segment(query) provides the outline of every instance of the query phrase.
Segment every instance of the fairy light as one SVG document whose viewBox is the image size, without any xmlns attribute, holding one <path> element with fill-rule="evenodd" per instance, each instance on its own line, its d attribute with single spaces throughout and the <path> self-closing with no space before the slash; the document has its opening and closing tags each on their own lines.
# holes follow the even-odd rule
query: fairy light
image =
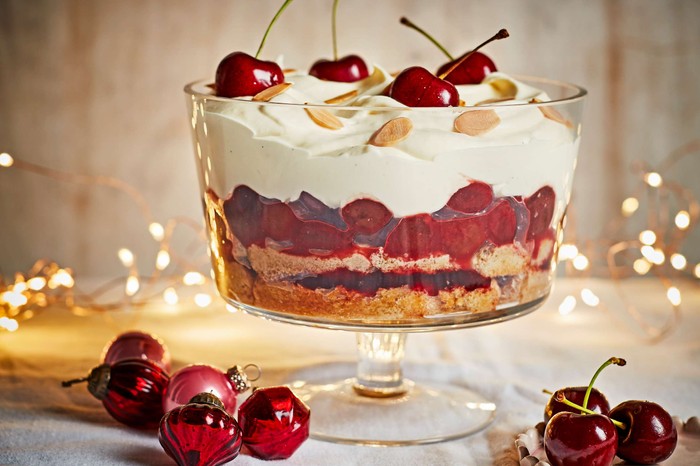
<svg viewBox="0 0 700 466">
<path fill-rule="evenodd" d="M 587 305 L 591 307 L 595 307 L 600 304 L 600 300 L 598 296 L 591 290 L 587 288 L 583 288 L 580 293 L 581 298 L 583 302 Z"/>
<path fill-rule="evenodd" d="M 575 297 L 571 295 L 567 295 L 563 300 L 559 306 L 558 310 L 560 314 L 564 316 L 570 314 L 574 309 L 576 307 L 577 301 Z"/>
<path fill-rule="evenodd" d="M 120 260 L 125 267 L 131 267 L 134 263 L 134 256 L 132 252 L 128 249 L 126 248 L 122 248 L 118 250 L 118 256 Z"/>
<path fill-rule="evenodd" d="M 0 154 L 0 166 L 5 168 L 9 168 L 10 167 L 14 164 L 14 160 L 12 156 L 8 153 L 4 152 Z"/>
<path fill-rule="evenodd" d="M 188 286 L 202 285 L 206 282 L 206 278 L 200 273 L 195 271 L 191 271 L 186 273 L 183 277 L 183 283 Z"/>
<path fill-rule="evenodd" d="M 650 262 L 655 265 L 661 265 L 665 260 L 665 255 L 662 249 L 653 247 L 649 245 L 645 245 L 640 248 L 641 255 Z"/>
<path fill-rule="evenodd" d="M 47 284 L 47 280 L 43 277 L 33 277 L 26 281 L 28 289 L 35 291 L 39 291 L 43 289 Z"/>
<path fill-rule="evenodd" d="M 700 263 L 694 267 L 694 274 L 696 278 L 700 278 Z"/>
<path fill-rule="evenodd" d="M 54 274 L 50 276 L 47 284 L 50 289 L 55 289 L 59 287 L 70 288 L 74 286 L 74 280 L 70 272 L 64 269 L 58 269 Z"/>
<path fill-rule="evenodd" d="M 231 313 L 237 313 L 238 311 L 238 309 L 229 303 L 226 303 L 225 307 L 228 312 Z"/>
<path fill-rule="evenodd" d="M 139 291 L 140 287 L 140 282 L 137 276 L 131 275 L 126 279 L 125 292 L 126 296 L 133 296 Z"/>
<path fill-rule="evenodd" d="M 210 305 L 212 301 L 212 299 L 211 295 L 204 293 L 197 293 L 194 297 L 194 301 L 197 306 L 202 307 L 206 307 Z"/>
<path fill-rule="evenodd" d="M 652 264 L 648 261 L 645 259 L 641 258 L 636 260 L 635 260 L 633 264 L 633 269 L 636 273 L 640 275 L 644 275 L 648 273 L 650 270 L 652 266 Z"/>
<path fill-rule="evenodd" d="M 149 228 L 148 228 L 151 235 L 156 241 L 162 241 L 164 238 L 165 233 L 164 228 L 161 224 L 156 222 L 153 222 L 149 224 Z"/>
<path fill-rule="evenodd" d="M 680 291 L 677 287 L 673 286 L 672 286 L 667 289 L 666 296 L 670 303 L 675 306 L 679 306 L 681 303 L 681 295 Z"/>
<path fill-rule="evenodd" d="M 679 253 L 675 253 L 670 256 L 670 262 L 673 268 L 677 270 L 682 270 L 686 268 L 687 264 L 687 260 L 684 255 L 683 255 Z"/>
<path fill-rule="evenodd" d="M 21 293 L 25 292 L 28 288 L 27 282 L 21 281 L 16 283 L 15 284 L 12 288 L 12 292 L 13 291 L 17 293 Z"/>
<path fill-rule="evenodd" d="M 163 249 L 158 252 L 156 259 L 156 268 L 161 271 L 167 268 L 171 260 L 169 252 Z"/>
<path fill-rule="evenodd" d="M 176 291 L 173 287 L 169 287 L 164 290 L 163 295 L 163 300 L 164 300 L 166 304 L 172 305 L 176 305 L 179 301 L 179 297 Z"/>
<path fill-rule="evenodd" d="M 648 185 L 652 187 L 657 188 L 661 186 L 663 182 L 663 180 L 660 174 L 656 172 L 649 172 L 644 175 L 644 180 Z"/>
<path fill-rule="evenodd" d="M 17 330 L 19 326 L 19 325 L 16 319 L 6 317 L 0 317 L 0 328 L 2 328 L 6 330 L 6 331 L 13 332 Z"/>
<path fill-rule="evenodd" d="M 674 222 L 677 228 L 681 230 L 685 230 L 689 227 L 690 223 L 690 216 L 688 212 L 684 210 L 680 210 L 676 215 L 674 219 Z"/>
<path fill-rule="evenodd" d="M 653 231 L 649 230 L 645 230 L 639 233 L 639 240 L 642 244 L 647 245 L 652 245 L 656 242 L 657 238 L 656 234 Z"/>
<path fill-rule="evenodd" d="M 586 270 L 589 266 L 589 262 L 588 258 L 584 255 L 580 254 L 578 254 L 573 260 L 572 264 L 575 269 L 581 271 Z"/>
<path fill-rule="evenodd" d="M 562 244 L 559 249 L 558 256 L 558 260 L 561 261 L 571 260 L 575 258 L 579 253 L 577 246 L 573 244 Z"/>
<path fill-rule="evenodd" d="M 637 198 L 633 197 L 627 197 L 622 203 L 621 209 L 623 217 L 629 217 L 637 211 L 639 207 L 639 202 Z"/>
<path fill-rule="evenodd" d="M 7 291 L 0 294 L 0 301 L 8 304 L 13 307 L 18 308 L 27 304 L 28 300 L 26 296 L 21 293 L 13 291 Z"/>
</svg>

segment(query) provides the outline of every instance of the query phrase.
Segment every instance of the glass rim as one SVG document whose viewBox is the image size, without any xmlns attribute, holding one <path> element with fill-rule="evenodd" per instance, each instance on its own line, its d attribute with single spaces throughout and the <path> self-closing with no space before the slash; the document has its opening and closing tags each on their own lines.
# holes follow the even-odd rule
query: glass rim
<svg viewBox="0 0 700 466">
<path fill-rule="evenodd" d="M 502 102 L 477 105 L 470 105 L 455 107 L 407 107 L 375 106 L 363 106 L 320 104 L 309 104 L 255 101 L 236 98 L 222 97 L 207 93 L 204 89 L 210 89 L 211 79 L 202 79 L 191 82 L 184 86 L 184 92 L 193 97 L 221 102 L 232 102 L 262 106 L 286 108 L 297 108 L 330 109 L 334 111 L 356 111 L 360 110 L 373 112 L 406 111 L 432 112 L 447 109 L 454 111 L 461 111 L 465 109 L 473 109 L 516 108 L 528 106 L 541 107 L 557 106 L 581 101 L 589 92 L 581 86 L 572 83 L 546 78 L 524 75 L 510 75 L 515 79 L 529 84 L 538 83 L 567 89 L 572 91 L 573 95 L 559 99 L 540 102 L 524 102 L 512 103 Z"/>
</svg>

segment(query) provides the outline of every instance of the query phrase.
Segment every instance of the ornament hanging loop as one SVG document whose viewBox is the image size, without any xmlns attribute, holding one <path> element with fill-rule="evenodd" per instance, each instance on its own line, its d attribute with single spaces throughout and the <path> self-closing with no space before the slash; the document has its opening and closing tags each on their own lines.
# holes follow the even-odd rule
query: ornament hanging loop
<svg viewBox="0 0 700 466">
<path fill-rule="evenodd" d="M 236 365 L 227 370 L 227 375 L 231 382 L 234 388 L 238 393 L 242 393 L 251 388 L 250 382 L 258 380 L 262 374 L 261 368 L 256 364 L 248 364 L 244 366 Z M 250 377 L 246 371 L 253 372 Z"/>
</svg>

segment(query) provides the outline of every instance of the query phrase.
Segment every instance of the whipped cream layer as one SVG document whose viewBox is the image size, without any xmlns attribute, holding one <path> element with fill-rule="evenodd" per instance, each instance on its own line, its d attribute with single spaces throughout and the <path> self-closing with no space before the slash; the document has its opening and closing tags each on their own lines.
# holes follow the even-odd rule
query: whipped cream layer
<svg viewBox="0 0 700 466">
<path fill-rule="evenodd" d="M 409 108 L 388 97 L 379 95 L 393 79 L 377 66 L 371 76 L 356 83 L 327 82 L 302 73 L 288 74 L 286 79 L 292 86 L 269 103 L 259 103 L 239 99 L 230 101 L 210 100 L 196 108 L 195 118 L 203 118 L 203 124 L 196 125 L 198 152 L 203 162 L 205 183 L 224 198 L 238 185 L 245 185 L 266 197 L 289 201 L 297 199 L 304 190 L 331 207 L 340 207 L 357 198 L 375 199 L 390 209 L 395 217 L 434 212 L 442 208 L 456 191 L 475 180 L 491 183 L 497 196 L 519 195 L 528 196 L 544 185 L 551 185 L 557 194 L 556 220 L 568 203 L 578 145 L 577 131 L 546 117 L 536 105 L 521 105 L 533 99 L 550 100 L 544 93 L 500 73 L 492 73 L 481 84 L 456 86 L 466 105 L 507 97 L 514 99 L 488 107 L 502 120 L 497 127 L 480 136 L 470 136 L 454 131 L 454 119 L 471 108 Z M 343 124 L 342 128 L 333 130 L 317 125 L 299 104 L 317 104 L 355 89 L 357 96 L 337 111 L 330 105 L 325 105 Z M 414 128 L 407 138 L 389 148 L 368 144 L 371 135 L 387 121 L 397 117 L 410 118 Z"/>
</svg>

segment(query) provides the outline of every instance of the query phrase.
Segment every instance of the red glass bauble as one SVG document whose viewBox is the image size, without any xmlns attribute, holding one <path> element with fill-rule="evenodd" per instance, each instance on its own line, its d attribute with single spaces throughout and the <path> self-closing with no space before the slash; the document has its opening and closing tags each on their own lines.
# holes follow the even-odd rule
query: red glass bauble
<svg viewBox="0 0 700 466">
<path fill-rule="evenodd" d="M 237 423 L 223 408 L 223 404 L 216 396 L 209 393 L 202 393 L 193 397 L 186 405 L 177 407 L 165 414 L 160 423 L 158 438 L 166 453 L 181 466 L 213 466 L 226 463 L 234 459 L 239 453 L 242 442 L 241 432 Z"/>
<path fill-rule="evenodd" d="M 121 360 L 134 358 L 152 361 L 162 367 L 166 372 L 170 372 L 171 368 L 171 357 L 169 352 L 163 341 L 155 335 L 139 331 L 131 331 L 120 334 L 106 345 L 103 351 L 101 359 L 102 363 L 111 365 Z"/>
<path fill-rule="evenodd" d="M 266 460 L 285 459 L 290 457 L 309 436 L 310 409 L 286 386 L 257 389 L 240 407 L 238 414 L 238 421 L 242 432 L 243 442 L 253 456 Z"/>
<path fill-rule="evenodd" d="M 217 396 L 223 404 L 226 411 L 231 414 L 235 413 L 237 403 L 236 399 L 237 393 L 227 374 L 212 366 L 203 364 L 192 364 L 177 371 L 172 375 L 162 402 L 164 411 L 168 412 L 177 407 L 187 404 L 191 398 L 200 393 L 211 393 Z"/>
</svg>

